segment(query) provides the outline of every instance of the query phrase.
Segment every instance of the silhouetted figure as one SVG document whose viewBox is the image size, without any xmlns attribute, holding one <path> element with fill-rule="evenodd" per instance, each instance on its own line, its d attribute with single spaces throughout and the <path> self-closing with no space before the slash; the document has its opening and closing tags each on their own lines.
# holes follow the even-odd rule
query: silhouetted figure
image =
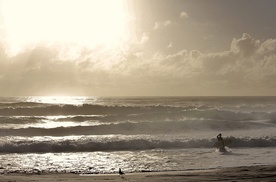
<svg viewBox="0 0 276 182">
<path fill-rule="evenodd" d="M 221 133 L 220 132 L 217 136 L 217 140 L 222 143 L 222 148 L 225 148 L 224 141 Z"/>
<path fill-rule="evenodd" d="M 121 168 L 119 168 L 119 174 L 120 176 L 125 174 L 125 173 L 121 171 Z"/>
</svg>

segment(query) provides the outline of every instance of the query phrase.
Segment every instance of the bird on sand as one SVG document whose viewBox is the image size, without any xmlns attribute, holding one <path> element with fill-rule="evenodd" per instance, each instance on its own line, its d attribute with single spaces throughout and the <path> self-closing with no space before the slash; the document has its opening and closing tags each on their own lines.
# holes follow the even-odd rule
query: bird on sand
<svg viewBox="0 0 276 182">
<path fill-rule="evenodd" d="M 121 168 L 120 167 L 119 170 L 119 175 L 124 175 L 126 173 L 122 172 Z"/>
</svg>

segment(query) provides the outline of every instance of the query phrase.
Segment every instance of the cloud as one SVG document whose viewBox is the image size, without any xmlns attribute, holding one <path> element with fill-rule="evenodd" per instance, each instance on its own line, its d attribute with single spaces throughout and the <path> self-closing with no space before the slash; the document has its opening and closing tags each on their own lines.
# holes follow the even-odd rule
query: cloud
<svg viewBox="0 0 276 182">
<path fill-rule="evenodd" d="M 275 56 L 276 52 L 276 39 L 269 39 L 265 41 L 259 46 L 259 47 L 257 51 L 257 54 L 262 55 L 271 55 L 271 54 L 273 55 L 274 54 Z"/>
<path fill-rule="evenodd" d="M 160 23 L 156 22 L 155 23 L 153 29 L 159 29 L 160 27 Z"/>
<path fill-rule="evenodd" d="M 169 20 L 167 20 L 163 22 L 155 22 L 153 29 L 158 29 L 166 27 L 170 25 L 171 23 L 171 21 Z"/>
<path fill-rule="evenodd" d="M 66 91 L 77 88 L 77 79 L 76 75 L 77 71 L 74 62 L 66 61 L 60 61 L 55 59 L 58 57 L 58 52 L 54 50 L 43 47 L 38 47 L 34 49 L 27 52 L 22 53 L 14 57 L 8 59 L 5 65 L 5 71 L 3 72 L 3 76 L 0 80 L 1 85 L 6 89 L 0 89 L 0 94 L 3 95 L 9 94 L 14 95 L 27 95 L 31 94 L 35 95 L 39 93 L 46 94 L 52 91 L 58 92 L 57 91 L 61 92 L 62 90 Z"/>
<path fill-rule="evenodd" d="M 169 48 L 173 47 L 173 45 L 171 41 L 167 46 L 167 48 Z"/>
<path fill-rule="evenodd" d="M 158 52 L 147 62 L 140 60 L 140 65 L 136 69 L 136 73 L 140 73 L 142 78 L 152 82 L 156 86 L 156 90 L 167 90 L 168 87 L 174 89 L 171 93 L 176 95 L 180 94 L 217 95 L 273 95 L 276 90 L 276 85 L 274 80 L 276 79 L 276 39 L 269 39 L 262 42 L 251 37 L 248 33 L 244 33 L 241 38 L 234 38 L 231 44 L 231 48 L 228 50 L 217 52 L 206 53 L 195 50 L 190 51 L 184 50 L 172 55 L 165 55 L 164 53 Z M 147 67 L 146 71 L 139 68 L 143 68 Z"/>
<path fill-rule="evenodd" d="M 184 11 L 182 11 L 179 16 L 180 16 L 180 18 L 184 19 L 188 18 L 188 14 Z"/>
<path fill-rule="evenodd" d="M 136 44 L 132 44 L 124 47 L 111 50 L 104 47 L 98 47 L 93 49 L 81 48 L 77 50 L 73 49 L 74 54 L 71 58 L 67 52 L 71 50 L 70 48 L 56 49 L 54 47 L 38 46 L 34 49 L 26 50 L 14 57 L 7 57 L 1 54 L 0 65 L 0 83 L 1 87 L 0 92 L 1 95 L 39 95 L 59 93 L 68 93 L 74 95 L 272 95 L 276 93 L 276 39 L 269 39 L 262 41 L 253 39 L 249 34 L 245 33 L 239 38 L 234 38 L 232 42 L 229 50 L 214 52 L 201 52 L 197 50 L 193 50 L 189 51 L 184 49 L 174 54 L 166 54 L 162 51 L 158 51 L 152 55 L 148 54 L 141 44 L 147 42 L 148 38 L 148 34 L 142 34 L 141 40 Z"/>
<path fill-rule="evenodd" d="M 141 44 L 146 44 L 144 43 L 148 42 L 149 38 L 149 34 L 147 33 L 143 33 L 142 36 L 140 43 Z"/>
<path fill-rule="evenodd" d="M 241 53 L 243 56 L 248 57 L 252 55 L 256 50 L 259 46 L 260 42 L 259 40 L 254 41 L 256 40 L 252 39 L 250 35 L 246 33 L 244 33 L 242 37 L 243 38 L 238 39 L 234 39 L 232 42 L 231 46 L 231 50 L 237 53 Z"/>
</svg>

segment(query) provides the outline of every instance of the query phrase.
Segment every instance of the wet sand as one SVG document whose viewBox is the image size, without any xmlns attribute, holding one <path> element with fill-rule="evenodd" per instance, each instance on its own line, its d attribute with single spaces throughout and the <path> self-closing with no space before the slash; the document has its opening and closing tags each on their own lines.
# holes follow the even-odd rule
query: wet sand
<svg viewBox="0 0 276 182">
<path fill-rule="evenodd" d="M 56 174 L 49 174 L 45 173 L 39 174 L 19 174 L 15 173 L 7 174 L 0 174 L 0 182 L 25 182 L 29 181 L 36 182 L 53 182 L 57 181 L 78 182 L 89 182 L 93 181 L 102 182 L 119 182 L 123 181 L 138 182 L 188 182 L 202 181 L 200 182 L 217 181 L 226 181 L 245 182 L 260 181 L 265 182 L 269 182 L 276 181 L 276 165 L 271 166 L 249 166 L 229 168 L 211 170 L 191 171 L 184 171 L 162 172 L 152 172 L 132 173 L 121 176 L 117 174 Z"/>
</svg>

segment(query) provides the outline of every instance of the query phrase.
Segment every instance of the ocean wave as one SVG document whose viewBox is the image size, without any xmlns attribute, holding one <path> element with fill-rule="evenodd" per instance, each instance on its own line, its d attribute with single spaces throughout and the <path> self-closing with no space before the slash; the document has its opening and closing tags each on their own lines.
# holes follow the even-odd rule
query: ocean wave
<svg viewBox="0 0 276 182">
<path fill-rule="evenodd" d="M 82 152 L 105 151 L 112 151 L 135 150 L 141 150 L 164 149 L 199 148 L 211 148 L 216 141 L 214 138 L 210 139 L 166 139 L 150 137 L 143 138 L 142 136 L 129 138 L 122 137 L 108 138 L 110 139 L 89 138 L 89 137 L 85 139 L 81 138 L 76 140 L 69 139 L 57 140 L 39 140 L 23 139 L 14 141 L 10 140 L 0 143 L 0 153 L 31 153 L 46 152 L 44 153 L 53 152 Z M 231 148 L 240 148 L 263 147 L 276 147 L 276 137 L 267 137 L 251 138 L 247 137 L 241 138 L 230 137 L 232 143 L 228 146 Z"/>
<path fill-rule="evenodd" d="M 230 138 L 232 142 L 230 146 L 234 148 L 237 147 L 276 147 L 276 139 L 274 135 L 274 137 L 268 136 L 263 136 L 265 137 L 260 137 L 256 138 L 250 137 L 237 138 L 233 137 Z"/>
<path fill-rule="evenodd" d="M 45 105 L 42 107 L 10 107 L 0 108 L 0 115 L 5 116 L 13 115 L 18 116 L 24 115 L 27 116 L 32 116 L 51 115 L 80 115 L 101 114 L 115 114 L 122 113 L 129 114 L 148 110 L 165 109 L 165 107 L 136 107 L 114 106 L 106 106 L 96 105 L 84 104 L 80 106 L 70 105 Z"/>
<path fill-rule="evenodd" d="M 276 120 L 276 112 L 266 111 L 250 111 L 235 110 L 237 111 L 231 110 L 214 108 L 202 106 L 201 107 L 191 106 L 176 107 L 168 106 L 104 106 L 98 105 L 84 104 L 80 106 L 70 105 L 43 105 L 43 107 L 18 107 L 14 108 L 12 107 L 0 108 L 0 116 L 8 116 L 12 117 L 17 116 L 59 116 L 57 115 L 67 116 L 67 118 L 62 118 L 78 121 L 82 121 L 87 120 L 92 116 L 108 116 L 100 119 L 112 121 L 122 120 L 151 121 L 176 120 L 180 120 L 184 118 L 191 118 L 215 120 L 241 121 L 244 120 Z M 1 123 L 1 117 L 0 120 Z"/>
<path fill-rule="evenodd" d="M 64 127 L 61 125 L 56 125 L 60 127 L 45 128 L 41 127 L 33 127 L 36 125 L 31 125 L 27 128 L 0 128 L 0 135 L 5 136 L 57 136 L 80 135 L 95 135 L 118 134 L 130 135 L 137 134 L 164 134 L 169 133 L 173 134 L 178 133 L 206 131 L 230 131 L 245 130 L 265 128 L 271 128 L 275 127 L 275 122 L 274 124 L 268 121 L 263 120 L 259 121 L 254 120 L 254 121 L 249 120 L 247 121 L 234 121 L 214 120 L 198 119 L 188 120 L 184 120 L 170 121 L 171 120 L 165 121 L 120 121 L 112 123 L 95 121 L 90 124 L 83 125 L 79 125 Z"/>
</svg>

